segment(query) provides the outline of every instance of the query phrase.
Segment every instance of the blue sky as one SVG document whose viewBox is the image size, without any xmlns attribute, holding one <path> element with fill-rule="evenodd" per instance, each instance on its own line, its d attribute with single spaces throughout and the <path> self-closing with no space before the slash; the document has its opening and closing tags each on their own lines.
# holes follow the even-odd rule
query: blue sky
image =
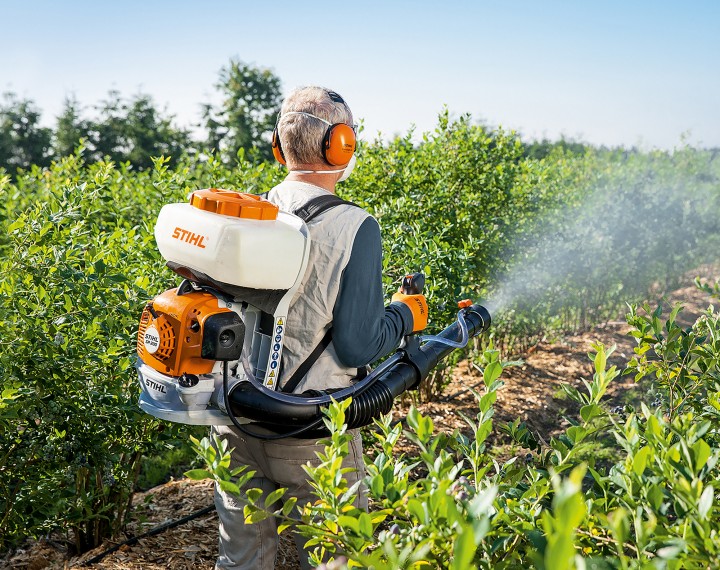
<svg viewBox="0 0 720 570">
<path fill-rule="evenodd" d="M 433 129 L 444 104 L 455 114 L 470 113 L 475 120 L 518 130 L 527 138 L 569 136 L 598 144 L 672 148 L 685 139 L 695 145 L 720 146 L 720 1 L 529 1 L 457 1 L 273 2 L 161 0 L 96 1 L 0 0 L 0 91 L 10 90 L 34 100 L 44 112 L 44 122 L 51 125 L 66 95 L 73 93 L 88 108 L 102 99 L 112 87 L 127 95 L 149 93 L 185 127 L 200 120 L 199 103 L 220 101 L 213 87 L 221 67 L 233 57 L 273 70 L 282 80 L 285 93 L 298 85 L 321 84 L 342 94 L 365 125 L 365 138 L 406 132 L 414 124 L 419 132 Z"/>
</svg>

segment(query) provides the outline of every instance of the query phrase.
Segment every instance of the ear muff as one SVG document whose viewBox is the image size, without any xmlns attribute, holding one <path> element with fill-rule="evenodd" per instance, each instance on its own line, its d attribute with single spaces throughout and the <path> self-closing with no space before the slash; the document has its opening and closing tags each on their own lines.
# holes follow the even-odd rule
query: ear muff
<svg viewBox="0 0 720 570">
<path fill-rule="evenodd" d="M 325 134 L 322 144 L 322 155 L 326 162 L 332 166 L 342 166 L 348 164 L 353 155 L 356 145 L 356 137 L 353 128 L 346 124 L 342 123 L 336 123 L 328 128 Z"/>
<path fill-rule="evenodd" d="M 272 151 L 273 155 L 277 161 L 283 165 L 286 165 L 286 161 L 281 145 L 277 125 L 273 131 L 272 138 L 272 143 L 271 141 Z"/>
</svg>

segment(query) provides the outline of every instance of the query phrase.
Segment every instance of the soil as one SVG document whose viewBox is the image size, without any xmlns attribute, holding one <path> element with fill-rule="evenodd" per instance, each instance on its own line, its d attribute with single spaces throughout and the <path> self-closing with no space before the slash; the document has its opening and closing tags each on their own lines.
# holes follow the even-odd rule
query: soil
<svg viewBox="0 0 720 570">
<path fill-rule="evenodd" d="M 520 363 L 504 370 L 504 385 L 498 392 L 494 421 L 495 426 L 521 418 L 533 433 L 546 440 L 569 426 L 565 416 L 574 412 L 560 391 L 562 382 L 581 387 L 583 378 L 588 379 L 592 376 L 592 365 L 588 356 L 594 342 L 617 347 L 608 361 L 622 369 L 633 354 L 634 340 L 628 333 L 629 326 L 618 319 L 583 333 L 569 335 L 561 339 L 540 342 L 518 358 Z M 0 567 L 27 570 L 88 568 L 111 570 L 212 569 L 217 555 L 218 529 L 217 515 L 214 511 L 154 536 L 141 539 L 135 544 L 123 546 L 96 563 L 84 566 L 91 559 L 116 544 L 108 541 L 100 547 L 79 557 L 69 558 L 66 546 L 57 538 L 34 541 L 0 559 Z M 135 496 L 133 518 L 121 540 L 139 535 L 160 524 L 179 519 L 212 504 L 212 488 L 210 483 L 184 479 L 171 481 Z M 432 417 L 437 429 L 448 431 L 467 428 L 458 411 L 472 418 L 477 412 L 474 397 L 469 389 L 481 386 L 481 373 L 473 363 L 464 360 L 454 371 L 452 380 L 439 401 L 419 405 L 421 412 Z M 683 302 L 682 320 L 690 323 L 710 305 L 711 299 L 692 284 L 667 294 L 668 302 Z M 299 566 L 293 543 L 285 533 L 280 539 L 276 570 L 296 570 Z M 609 399 L 621 404 L 637 388 L 632 376 L 619 376 L 610 388 Z M 408 402 L 398 404 L 394 414 L 399 418 L 404 417 Z M 713 280 L 718 268 L 703 268 L 700 274 Z M 693 273 L 685 282 L 692 283 Z"/>
</svg>

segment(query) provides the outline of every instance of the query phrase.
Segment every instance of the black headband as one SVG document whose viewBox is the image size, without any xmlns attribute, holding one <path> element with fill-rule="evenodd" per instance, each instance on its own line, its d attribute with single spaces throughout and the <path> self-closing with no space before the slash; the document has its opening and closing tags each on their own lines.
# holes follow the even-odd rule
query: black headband
<svg viewBox="0 0 720 570">
<path fill-rule="evenodd" d="M 327 91 L 327 93 L 331 100 L 335 102 L 342 103 L 343 105 L 347 105 L 343 99 L 340 95 L 333 91 Z"/>
</svg>

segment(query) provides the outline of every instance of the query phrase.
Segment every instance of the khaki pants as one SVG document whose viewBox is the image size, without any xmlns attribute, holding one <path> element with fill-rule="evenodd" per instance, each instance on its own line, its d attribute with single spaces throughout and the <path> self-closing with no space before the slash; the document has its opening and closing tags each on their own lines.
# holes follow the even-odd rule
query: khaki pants
<svg viewBox="0 0 720 570">
<path fill-rule="evenodd" d="M 261 488 L 265 497 L 277 488 L 287 488 L 284 498 L 296 497 L 298 507 L 316 500 L 302 466 L 308 463 L 319 465 L 316 453 L 323 451 L 323 446 L 317 444 L 315 440 L 292 438 L 266 441 L 244 435 L 233 427 L 217 426 L 213 430 L 222 438 L 228 440 L 228 448 L 233 448 L 231 469 L 244 464 L 256 472 L 245 488 Z M 246 525 L 244 521 L 242 499 L 224 492 L 216 486 L 215 502 L 220 521 L 219 557 L 215 566 L 216 570 L 273 570 L 278 546 L 277 521 L 271 517 L 258 523 Z M 349 453 L 343 463 L 343 467 L 351 467 L 357 471 L 345 474 L 349 486 L 364 476 L 363 450 L 359 430 L 349 430 L 353 437 L 349 447 Z M 303 570 L 310 569 L 307 553 L 303 549 L 305 539 L 296 533 L 294 537 Z M 360 492 L 355 502 L 356 506 L 367 510 L 366 493 Z M 256 426 L 250 426 L 255 431 L 262 431 Z"/>
</svg>

